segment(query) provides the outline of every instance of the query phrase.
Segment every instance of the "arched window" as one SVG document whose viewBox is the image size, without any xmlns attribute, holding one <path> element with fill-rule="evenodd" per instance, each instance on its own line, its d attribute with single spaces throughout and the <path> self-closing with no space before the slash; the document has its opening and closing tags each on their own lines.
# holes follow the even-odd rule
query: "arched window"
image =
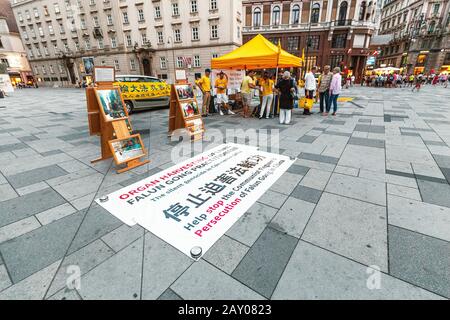
<svg viewBox="0 0 450 320">
<path fill-rule="evenodd" d="M 362 1 L 360 7 L 359 15 L 359 19 L 360 21 L 364 20 L 366 12 L 366 1 Z"/>
<path fill-rule="evenodd" d="M 292 24 L 298 24 L 300 21 L 300 6 L 298 5 L 294 5 L 292 8 Z"/>
<path fill-rule="evenodd" d="M 428 31 L 428 33 L 433 33 L 435 29 L 436 23 L 437 22 L 433 21 L 429 24 Z"/>
<path fill-rule="evenodd" d="M 258 7 L 254 9 L 253 16 L 253 25 L 254 27 L 258 27 L 261 26 L 261 9 Z"/>
<path fill-rule="evenodd" d="M 272 12 L 272 25 L 279 25 L 280 23 L 280 6 L 276 5 L 278 6 L 274 6 Z"/>
<path fill-rule="evenodd" d="M 347 11 L 348 5 L 347 1 L 343 1 L 340 5 L 338 20 L 338 25 L 345 25 L 345 21 L 347 16 Z"/>
<path fill-rule="evenodd" d="M 319 22 L 320 6 L 318 3 L 316 3 L 312 6 L 311 17 L 311 23 L 317 23 Z"/>
</svg>

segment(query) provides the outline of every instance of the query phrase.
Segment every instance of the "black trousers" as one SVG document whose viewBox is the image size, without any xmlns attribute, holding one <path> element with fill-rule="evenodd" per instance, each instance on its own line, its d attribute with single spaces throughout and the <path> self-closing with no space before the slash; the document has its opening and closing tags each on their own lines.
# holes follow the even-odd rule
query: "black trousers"
<svg viewBox="0 0 450 320">
<path fill-rule="evenodd" d="M 329 110 L 330 100 L 329 92 L 327 89 L 325 92 L 321 92 L 319 93 L 320 105 L 320 111 L 321 113 L 325 111 L 323 110 Z M 327 109 L 324 109 L 324 102 L 325 104 L 325 108 Z"/>
</svg>

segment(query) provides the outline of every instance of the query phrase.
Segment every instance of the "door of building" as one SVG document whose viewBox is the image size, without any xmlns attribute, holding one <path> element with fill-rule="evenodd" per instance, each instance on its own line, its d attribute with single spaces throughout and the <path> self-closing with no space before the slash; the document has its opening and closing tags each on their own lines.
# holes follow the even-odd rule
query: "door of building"
<svg viewBox="0 0 450 320">
<path fill-rule="evenodd" d="M 143 66 L 144 75 L 149 76 L 151 76 L 151 67 L 150 60 L 146 58 L 145 58 L 142 60 Z"/>
</svg>

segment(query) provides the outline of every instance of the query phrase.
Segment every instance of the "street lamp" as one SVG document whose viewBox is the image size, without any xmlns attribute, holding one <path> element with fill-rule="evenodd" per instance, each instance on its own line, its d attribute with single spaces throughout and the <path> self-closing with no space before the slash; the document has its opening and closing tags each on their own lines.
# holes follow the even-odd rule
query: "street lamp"
<svg viewBox="0 0 450 320">
<path fill-rule="evenodd" d="M 173 70 L 174 77 L 173 81 L 175 84 L 176 78 L 176 65 L 174 49 L 174 42 L 172 36 L 170 36 L 169 35 L 167 44 L 171 44 L 172 46 L 171 45 L 172 50 L 173 66 L 174 69 Z"/>
</svg>

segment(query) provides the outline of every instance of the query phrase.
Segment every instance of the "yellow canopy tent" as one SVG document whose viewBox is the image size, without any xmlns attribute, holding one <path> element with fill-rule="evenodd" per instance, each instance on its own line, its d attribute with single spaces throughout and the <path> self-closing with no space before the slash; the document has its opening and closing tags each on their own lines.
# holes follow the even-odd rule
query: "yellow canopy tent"
<svg viewBox="0 0 450 320">
<path fill-rule="evenodd" d="M 245 44 L 233 51 L 219 58 L 212 59 L 211 66 L 214 69 L 244 69 L 246 70 L 257 69 L 293 67 L 302 67 L 302 59 L 291 54 L 283 50 L 259 34 Z"/>
</svg>

